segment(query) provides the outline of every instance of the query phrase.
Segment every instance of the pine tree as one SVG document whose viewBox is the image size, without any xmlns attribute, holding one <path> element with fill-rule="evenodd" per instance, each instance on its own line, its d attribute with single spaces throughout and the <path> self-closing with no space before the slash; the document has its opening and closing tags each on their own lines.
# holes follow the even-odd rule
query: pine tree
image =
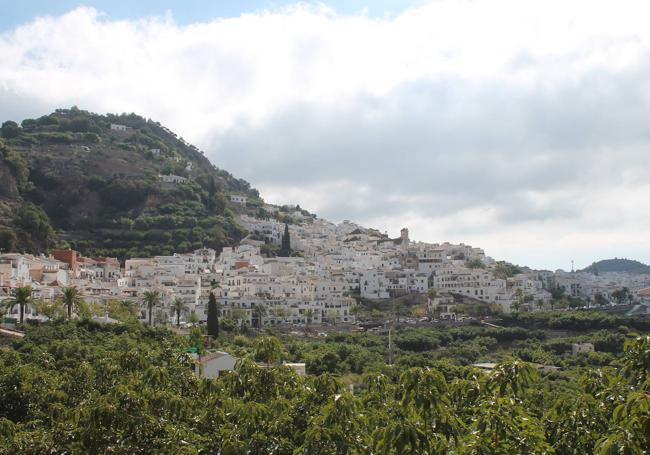
<svg viewBox="0 0 650 455">
<path fill-rule="evenodd" d="M 218 311 L 216 299 L 214 293 L 210 293 L 208 304 L 207 323 L 207 334 L 215 338 L 219 336 L 219 324 Z"/>
<path fill-rule="evenodd" d="M 278 255 L 282 257 L 289 257 L 291 254 L 291 248 L 290 235 L 289 231 L 288 224 L 285 223 L 285 228 L 284 233 L 281 240 L 281 247 Z"/>
</svg>

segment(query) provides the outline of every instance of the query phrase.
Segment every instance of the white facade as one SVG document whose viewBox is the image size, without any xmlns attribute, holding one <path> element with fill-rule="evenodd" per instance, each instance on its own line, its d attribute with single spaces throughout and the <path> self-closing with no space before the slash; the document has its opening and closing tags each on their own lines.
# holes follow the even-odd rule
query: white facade
<svg viewBox="0 0 650 455">
<path fill-rule="evenodd" d="M 168 175 L 160 175 L 158 176 L 161 181 L 165 183 L 176 184 L 182 184 L 186 183 L 188 179 L 184 177 L 176 175 L 170 174 Z"/>
<path fill-rule="evenodd" d="M 238 195 L 230 195 L 230 202 L 234 204 L 245 206 L 247 202 L 247 198 L 246 196 Z"/>
<path fill-rule="evenodd" d="M 120 132 L 128 132 L 132 130 L 134 128 L 119 124 L 115 124 L 111 123 L 110 125 L 110 129 L 113 131 Z"/>
<path fill-rule="evenodd" d="M 585 353 L 594 352 L 594 345 L 591 343 L 574 343 L 572 346 L 572 355 L 576 356 L 577 355 Z"/>
<path fill-rule="evenodd" d="M 208 353 L 202 356 L 197 356 L 196 360 L 199 368 L 195 370 L 198 377 L 202 378 L 215 379 L 222 375 L 225 372 L 234 370 L 237 360 L 236 358 L 225 352 L 219 351 Z"/>
</svg>

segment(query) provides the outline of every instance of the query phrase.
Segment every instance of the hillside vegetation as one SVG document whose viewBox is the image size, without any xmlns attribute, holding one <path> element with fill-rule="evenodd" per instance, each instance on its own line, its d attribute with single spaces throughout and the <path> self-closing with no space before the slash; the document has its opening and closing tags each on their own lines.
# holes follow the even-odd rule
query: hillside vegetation
<svg viewBox="0 0 650 455">
<path fill-rule="evenodd" d="M 246 233 L 235 221 L 234 207 L 228 207 L 229 194 L 240 194 L 248 197 L 248 210 L 255 213 L 263 202 L 249 183 L 213 166 L 203 153 L 158 123 L 133 114 L 99 115 L 74 108 L 58 109 L 52 114 L 18 123 L 11 121 L 3 122 L 0 152 L 0 250 L 11 251 L 43 252 L 55 246 L 69 246 L 89 255 L 107 255 L 121 257 L 145 256 L 191 250 L 203 246 L 217 248 L 238 241 Z M 188 179 L 183 183 L 164 183 L 159 175 L 175 175 Z M 111 123 L 130 127 L 127 131 L 112 131 Z"/>
<path fill-rule="evenodd" d="M 582 271 L 593 273 L 620 272 L 642 274 L 650 274 L 650 266 L 647 265 L 635 260 L 614 258 L 614 259 L 602 260 L 594 263 L 590 266 L 584 269 Z"/>
</svg>

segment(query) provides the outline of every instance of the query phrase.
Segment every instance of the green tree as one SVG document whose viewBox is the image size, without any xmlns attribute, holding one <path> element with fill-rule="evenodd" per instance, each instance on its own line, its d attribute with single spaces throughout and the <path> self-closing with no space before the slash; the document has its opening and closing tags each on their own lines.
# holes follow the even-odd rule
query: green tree
<svg viewBox="0 0 650 455">
<path fill-rule="evenodd" d="M 259 337 L 255 343 L 255 353 L 254 355 L 256 360 L 269 364 L 279 363 L 284 358 L 284 353 L 282 344 L 276 337 Z"/>
<path fill-rule="evenodd" d="M 73 309 L 79 311 L 84 304 L 84 302 L 75 286 L 61 288 L 61 294 L 58 299 L 62 305 L 66 308 L 67 312 L 67 317 L 69 321 L 72 317 Z"/>
<path fill-rule="evenodd" d="M 25 159 L 18 153 L 14 150 L 10 148 L 0 139 L 0 158 L 9 166 L 13 176 L 16 180 L 19 191 L 23 191 L 28 188 L 29 178 L 29 168 Z"/>
<path fill-rule="evenodd" d="M 153 309 L 158 306 L 161 302 L 161 297 L 159 291 L 145 291 L 141 303 L 147 308 L 148 312 L 148 317 L 149 325 L 152 326 L 153 324 Z"/>
<path fill-rule="evenodd" d="M 16 248 L 17 239 L 15 234 L 13 230 L 8 229 L 0 228 L 0 252 L 13 252 Z"/>
<path fill-rule="evenodd" d="M 48 216 L 41 208 L 30 203 L 21 205 L 15 212 L 15 221 L 18 226 L 35 239 L 44 245 L 49 243 L 54 233 Z"/>
<path fill-rule="evenodd" d="M 21 127 L 24 129 L 33 129 L 37 124 L 36 120 L 34 119 L 24 119 L 21 123 Z"/>
<path fill-rule="evenodd" d="M 492 268 L 493 275 L 497 278 L 506 279 L 514 276 L 521 273 L 521 269 L 517 266 L 503 261 L 497 261 L 493 269 Z"/>
<path fill-rule="evenodd" d="M 154 317 L 155 324 L 166 324 L 169 319 L 169 317 L 168 313 L 161 308 L 160 308 L 155 312 Z"/>
<path fill-rule="evenodd" d="M 188 311 L 189 309 L 188 307 L 180 297 L 176 297 L 173 301 L 171 310 L 175 313 L 176 317 L 176 324 L 178 328 L 180 325 L 180 318 L 183 313 Z"/>
<path fill-rule="evenodd" d="M 552 286 L 550 290 L 551 294 L 553 300 L 559 300 L 564 296 L 566 289 L 565 287 L 558 284 L 555 284 L 555 286 Z"/>
<path fill-rule="evenodd" d="M 287 257 L 291 256 L 291 244 L 289 228 L 287 223 L 285 223 L 285 227 L 284 232 L 281 239 L 281 247 L 278 253 L 278 256 L 283 257 Z"/>
<path fill-rule="evenodd" d="M 638 336 L 625 342 L 625 353 L 623 359 L 623 374 L 633 385 L 640 387 L 644 387 L 647 391 L 650 387 L 650 353 L 650 335 Z"/>
<path fill-rule="evenodd" d="M 305 310 L 304 314 L 305 318 L 305 332 L 307 332 L 310 330 L 310 326 L 316 313 L 314 309 L 310 308 L 306 310 Z"/>
<path fill-rule="evenodd" d="M 19 323 L 23 325 L 24 319 L 24 315 L 26 307 L 32 303 L 32 291 L 31 287 L 16 287 L 12 293 L 12 297 L 5 301 L 5 306 L 10 312 L 15 306 L 19 306 Z"/>
<path fill-rule="evenodd" d="M 632 296 L 632 295 L 627 287 L 623 287 L 623 288 L 616 290 L 611 294 L 613 299 L 614 298 L 617 302 L 619 304 L 623 304 L 631 300 Z"/>
<path fill-rule="evenodd" d="M 129 322 L 137 320 L 138 315 L 138 311 L 137 306 L 132 301 L 126 300 L 110 300 L 107 304 L 106 310 L 107 310 L 109 316 L 123 322 Z"/>
<path fill-rule="evenodd" d="M 594 295 L 594 303 L 597 305 L 605 305 L 609 302 L 608 301 L 602 293 L 599 292 Z"/>
<path fill-rule="evenodd" d="M 522 306 L 524 297 L 523 296 L 523 292 L 521 289 L 517 289 L 514 294 L 514 298 L 511 305 L 515 312 L 519 311 L 520 307 Z"/>
<path fill-rule="evenodd" d="M 478 268 L 483 269 L 487 268 L 484 262 L 477 258 L 469 261 L 466 261 L 466 267 L 472 269 L 476 269 Z"/>
<path fill-rule="evenodd" d="M 1 130 L 1 134 L 3 138 L 10 139 L 20 136 L 20 129 L 17 123 L 9 120 L 2 123 Z"/>
<path fill-rule="evenodd" d="M 215 338 L 219 337 L 219 319 L 217 303 L 216 298 L 213 292 L 211 292 L 209 298 L 208 302 L 207 321 L 207 334 Z"/>
<path fill-rule="evenodd" d="M 369 443 L 367 433 L 364 429 L 367 421 L 363 413 L 359 412 L 359 403 L 350 393 L 344 392 L 327 398 L 326 402 L 310 420 L 304 438 L 304 442 L 299 453 L 306 454 L 314 453 L 340 455 L 369 453 L 368 447 Z"/>
<path fill-rule="evenodd" d="M 65 310 L 60 301 L 57 299 L 52 302 L 40 299 L 33 299 L 31 304 L 38 314 L 46 316 L 48 319 L 52 320 L 56 318 L 61 317 L 65 314 Z"/>
<path fill-rule="evenodd" d="M 545 439 L 541 422 L 525 410 L 521 403 L 508 398 L 499 396 L 489 396 L 480 401 L 472 427 L 472 437 L 468 445 L 468 453 L 485 454 L 512 454 L 516 453 L 537 454 L 552 453 L 552 448 Z"/>
<path fill-rule="evenodd" d="M 409 312 L 408 311 L 404 306 L 404 305 L 403 301 L 398 299 L 393 302 L 393 313 L 396 319 L 396 322 L 399 323 L 402 316 L 406 316 Z"/>
</svg>

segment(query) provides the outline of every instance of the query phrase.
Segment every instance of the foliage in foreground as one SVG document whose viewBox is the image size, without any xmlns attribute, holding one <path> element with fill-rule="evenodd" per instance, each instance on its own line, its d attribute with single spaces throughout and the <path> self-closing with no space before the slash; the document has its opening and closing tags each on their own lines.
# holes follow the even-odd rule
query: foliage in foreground
<svg viewBox="0 0 650 455">
<path fill-rule="evenodd" d="M 557 387 L 550 378 L 541 377 L 529 364 L 518 360 L 505 361 L 489 374 L 465 367 L 450 379 L 434 369 L 413 369 L 364 374 L 363 384 L 352 393 L 333 375 L 300 377 L 286 367 L 261 368 L 248 358 L 242 361 L 237 370 L 217 380 L 198 380 L 193 374 L 181 340 L 167 331 L 136 325 L 104 326 L 86 322 L 61 322 L 30 329 L 25 340 L 0 353 L 0 453 L 105 453 L 128 454 L 160 453 L 279 454 L 489 454 L 534 453 L 581 454 L 646 453 L 650 442 L 650 336 L 630 338 L 618 364 L 590 371 L 566 387 Z"/>
</svg>

